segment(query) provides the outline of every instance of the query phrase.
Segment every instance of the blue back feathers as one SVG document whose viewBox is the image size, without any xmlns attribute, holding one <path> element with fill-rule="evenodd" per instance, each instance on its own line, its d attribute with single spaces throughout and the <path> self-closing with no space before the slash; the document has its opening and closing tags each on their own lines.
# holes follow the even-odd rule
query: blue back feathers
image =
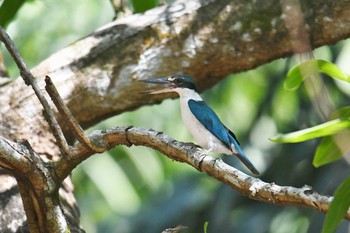
<svg viewBox="0 0 350 233">
<path fill-rule="evenodd" d="M 196 101 L 191 99 L 188 101 L 188 105 L 191 111 L 198 121 L 209 131 L 225 145 L 228 149 L 232 151 L 231 147 L 232 143 L 239 154 L 233 153 L 238 157 L 254 174 L 259 175 L 259 173 L 255 167 L 245 155 L 241 148 L 240 149 L 239 143 L 234 133 L 229 130 L 220 120 L 213 110 L 203 101 Z"/>
<path fill-rule="evenodd" d="M 240 152 L 238 148 L 239 148 L 239 144 L 234 134 L 224 126 L 224 125 L 220 120 L 214 111 L 203 101 L 197 101 L 190 99 L 188 102 L 189 107 L 191 111 L 200 123 L 216 137 L 229 149 L 231 149 L 231 144 L 233 143 L 238 151 Z"/>
</svg>

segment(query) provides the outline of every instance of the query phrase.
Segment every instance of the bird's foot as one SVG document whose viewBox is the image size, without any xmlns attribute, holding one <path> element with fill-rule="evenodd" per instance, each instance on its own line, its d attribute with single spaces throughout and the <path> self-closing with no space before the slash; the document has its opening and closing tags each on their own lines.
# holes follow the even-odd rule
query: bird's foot
<svg viewBox="0 0 350 233">
<path fill-rule="evenodd" d="M 222 161 L 222 159 L 220 158 L 215 158 L 214 161 L 214 165 L 215 165 L 217 161 Z"/>
<path fill-rule="evenodd" d="M 191 142 L 181 142 L 186 146 L 188 146 L 194 148 L 201 148 L 201 147 Z"/>
<path fill-rule="evenodd" d="M 205 156 L 209 155 L 210 151 L 211 150 L 201 149 L 201 156 Z"/>
</svg>

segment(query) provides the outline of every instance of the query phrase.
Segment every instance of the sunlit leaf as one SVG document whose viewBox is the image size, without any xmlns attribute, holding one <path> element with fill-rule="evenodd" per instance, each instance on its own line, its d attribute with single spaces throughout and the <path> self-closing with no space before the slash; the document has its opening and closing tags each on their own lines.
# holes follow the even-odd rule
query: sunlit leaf
<svg viewBox="0 0 350 233">
<path fill-rule="evenodd" d="M 350 82 L 350 76 L 346 74 L 344 74 L 340 68 L 336 65 L 333 63 L 323 60 L 316 60 L 318 67 L 320 72 L 325 74 L 333 78 L 339 79 L 348 82 Z"/>
<path fill-rule="evenodd" d="M 342 157 L 342 153 L 334 141 L 334 138 L 331 136 L 327 136 L 329 137 L 324 137 L 321 142 L 317 148 L 315 155 L 313 159 L 313 164 L 315 167 L 319 167 L 326 164 L 333 162 L 341 158 Z"/>
<path fill-rule="evenodd" d="M 208 222 L 207 220 L 204 224 L 204 233 L 207 233 Z"/>
<path fill-rule="evenodd" d="M 327 136 L 334 134 L 342 130 L 350 127 L 350 120 L 336 119 L 331 121 L 312 127 L 298 131 L 286 134 L 278 135 L 269 139 L 275 142 L 284 143 L 295 143 L 304 141 L 320 137 Z"/>
<path fill-rule="evenodd" d="M 317 148 L 313 161 L 313 165 L 316 167 L 320 167 L 321 166 L 335 161 L 341 158 L 344 153 L 339 149 L 339 145 L 337 145 L 336 141 L 335 141 L 338 134 L 340 138 L 344 138 L 342 134 L 340 137 L 339 133 L 332 136 L 330 136 L 323 138 L 321 142 Z M 338 118 L 345 119 L 349 119 L 350 115 L 350 107 L 348 106 L 336 110 L 336 111 L 331 114 L 330 119 L 334 119 Z M 340 143 L 339 139 L 337 143 Z M 343 142 L 346 143 L 347 145 L 347 142 Z"/>
<path fill-rule="evenodd" d="M 338 66 L 332 63 L 328 62 L 324 60 L 309 60 L 296 66 L 291 69 L 288 73 L 286 79 L 284 83 L 284 88 L 288 90 L 294 90 L 298 88 L 301 84 L 305 78 L 318 72 L 328 75 L 330 77 L 338 79 L 345 81 L 350 82 L 350 76 L 343 73 Z"/>
<path fill-rule="evenodd" d="M 350 177 L 348 177 L 337 189 L 335 193 L 333 201 L 331 202 L 329 210 L 326 217 L 325 222 L 323 226 L 322 233 L 331 233 L 335 232 L 336 229 L 341 220 L 343 219 L 350 205 Z"/>
<path fill-rule="evenodd" d="M 303 81 L 303 77 L 300 71 L 300 65 L 293 67 L 288 73 L 286 78 L 284 82 L 284 88 L 287 90 L 291 90 L 289 91 L 295 90 L 300 86 Z"/>
</svg>

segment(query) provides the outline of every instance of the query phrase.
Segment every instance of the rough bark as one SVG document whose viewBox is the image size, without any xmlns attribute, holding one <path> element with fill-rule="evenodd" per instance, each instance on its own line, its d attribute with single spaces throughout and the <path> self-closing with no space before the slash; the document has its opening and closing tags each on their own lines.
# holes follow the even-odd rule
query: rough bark
<svg viewBox="0 0 350 233">
<path fill-rule="evenodd" d="M 43 88 L 45 75 L 50 75 L 67 105 L 84 128 L 88 127 L 110 116 L 134 109 L 140 106 L 159 102 L 168 96 L 156 96 L 146 99 L 138 94 L 143 86 L 136 80 L 166 75 L 181 71 L 191 74 L 198 82 L 199 90 L 207 89 L 229 74 L 250 69 L 275 59 L 288 56 L 296 52 L 303 52 L 305 47 L 296 43 L 300 40 L 290 35 L 299 35 L 286 26 L 285 19 L 290 5 L 285 1 L 282 9 L 280 2 L 276 0 L 268 0 L 247 2 L 243 0 L 230 1 L 226 0 L 198 0 L 194 1 L 178 1 L 171 5 L 159 7 L 144 14 L 134 15 L 111 23 L 53 55 L 34 68 L 33 72 L 39 83 Z M 42 114 L 42 107 L 32 91 L 25 85 L 21 79 L 0 87 L 1 104 L 0 113 L 0 135 L 9 140 L 28 140 L 34 151 L 50 160 L 58 158 L 59 152 L 51 132 Z M 307 31 L 311 48 L 334 43 L 350 36 L 350 1 L 310 0 L 302 2 L 301 7 L 305 24 L 301 31 Z M 0 184 L 11 184 L 1 193 L 3 202 L 0 214 L 5 213 L 14 199 L 18 199 L 18 189 L 13 183 L 13 178 L 2 171 Z M 20 221 L 19 226 L 24 227 L 23 214 L 18 205 L 13 218 Z M 73 143 L 73 136 L 57 113 L 60 123 L 69 140 Z M 74 207 L 70 201 L 68 205 L 73 211 Z M 78 227 L 78 220 L 72 224 Z M 76 212 L 70 216 L 77 218 Z M 10 226 L 13 222 L 3 224 Z M 67 185 L 66 190 L 72 189 Z"/>
<path fill-rule="evenodd" d="M 138 93 L 144 87 L 136 80 L 166 75 L 181 71 L 189 73 L 197 79 L 200 91 L 208 88 L 231 73 L 247 70 L 275 59 L 287 56 L 295 52 L 295 47 L 283 20 L 285 16 L 278 1 L 261 1 L 257 3 L 242 1 L 207 1 L 179 1 L 171 5 L 161 7 L 140 15 L 134 15 L 111 23 L 53 55 L 33 69 L 34 75 L 42 85 L 45 74 L 50 76 L 70 109 L 83 127 L 88 127 L 110 116 L 148 104 L 158 102 L 168 96 L 155 96 L 147 99 Z M 44 120 L 40 116 L 41 108 L 32 92 L 28 91 L 22 80 L 18 80 L 0 90 L 2 101 L 0 128 L 6 138 L 29 139 L 33 134 L 42 136 L 33 138 L 30 142 L 38 153 L 46 153 L 55 149 L 55 145 L 46 141 L 51 137 Z M 302 9 L 305 17 L 305 28 L 310 34 L 310 43 L 313 48 L 326 44 L 334 43 L 350 35 L 350 20 L 348 16 L 350 5 L 348 1 L 314 1 L 305 1 Z M 41 141 L 45 137 L 45 142 Z"/>
</svg>

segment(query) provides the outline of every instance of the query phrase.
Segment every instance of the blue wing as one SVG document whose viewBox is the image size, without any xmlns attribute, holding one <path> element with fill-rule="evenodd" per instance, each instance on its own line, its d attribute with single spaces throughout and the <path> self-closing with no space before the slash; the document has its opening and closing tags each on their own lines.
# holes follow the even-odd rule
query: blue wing
<svg viewBox="0 0 350 233">
<path fill-rule="evenodd" d="M 191 111 L 199 122 L 201 122 L 206 129 L 208 130 L 215 136 L 229 149 L 231 148 L 231 141 L 228 133 L 228 129 L 225 127 L 216 114 L 204 101 L 196 101 L 191 99 L 188 102 L 189 107 Z M 233 137 L 235 138 L 234 134 L 232 133 Z"/>
<path fill-rule="evenodd" d="M 199 122 L 216 137 L 229 149 L 231 150 L 231 144 L 235 144 L 234 145 L 238 153 L 239 154 L 235 154 L 254 174 L 258 175 L 259 173 L 254 166 L 245 155 L 241 148 L 240 149 L 239 143 L 236 137 L 233 132 L 232 132 L 226 127 L 224 125 L 220 120 L 214 111 L 203 101 L 196 101 L 192 99 L 188 101 L 188 105 L 191 111 Z"/>
</svg>

